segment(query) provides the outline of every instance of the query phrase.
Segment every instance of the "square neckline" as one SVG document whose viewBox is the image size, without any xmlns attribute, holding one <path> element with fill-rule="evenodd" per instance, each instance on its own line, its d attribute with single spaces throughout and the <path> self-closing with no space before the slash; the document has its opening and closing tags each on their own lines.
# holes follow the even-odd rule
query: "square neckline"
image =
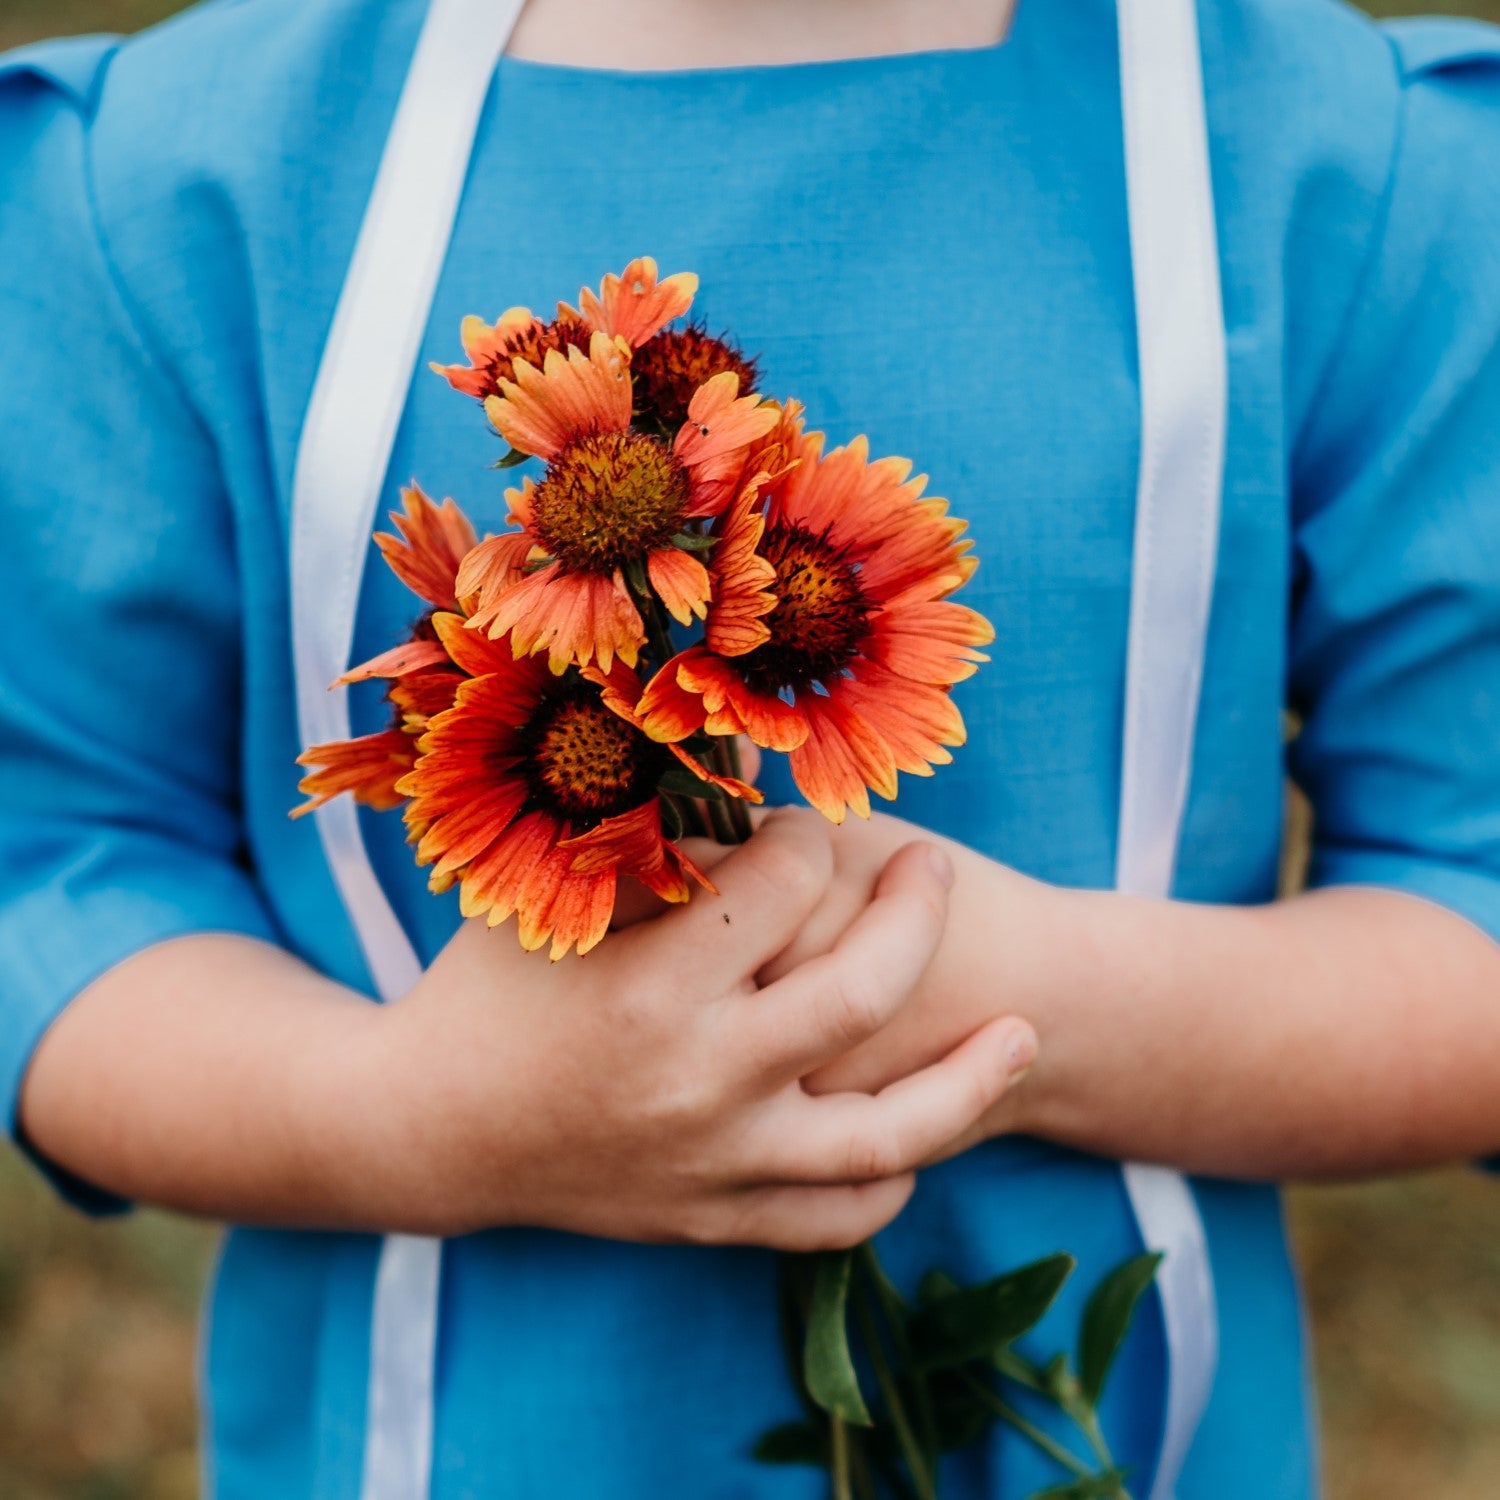
<svg viewBox="0 0 1500 1500">
<path fill-rule="evenodd" d="M 729 64 L 668 68 L 622 68 L 580 64 L 517 56 L 506 50 L 499 59 L 499 73 L 560 81 L 648 85 L 736 83 L 806 79 L 901 71 L 910 68 L 972 65 L 981 67 L 1014 54 L 1025 35 L 1026 19 L 1042 0 L 1017 0 L 1003 35 L 995 42 L 969 47 L 923 48 L 840 57 L 799 59 L 782 62 Z"/>
</svg>

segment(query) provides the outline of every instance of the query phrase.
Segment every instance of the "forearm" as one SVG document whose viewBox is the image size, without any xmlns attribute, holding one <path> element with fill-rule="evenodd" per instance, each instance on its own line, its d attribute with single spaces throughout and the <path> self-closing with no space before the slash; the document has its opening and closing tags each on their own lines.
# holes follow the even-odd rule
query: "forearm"
<svg viewBox="0 0 1500 1500">
<path fill-rule="evenodd" d="M 1039 969 L 987 998 L 990 1008 L 1013 1008 L 1034 1021 L 1042 1040 L 1040 1060 L 1011 1107 L 1019 1127 L 1057 1141 L 1113 1156 L 1166 1162 L 1193 1171 L 1266 1180 L 1393 1170 L 1482 1155 L 1500 1148 L 1500 949 L 1461 918 L 1420 900 L 1385 890 L 1349 888 L 1311 893 L 1269 906 L 1240 908 L 1021 887 L 1004 881 L 1018 910 L 998 918 L 1002 933 L 1021 921 L 1051 930 L 1025 950 L 1040 955 Z M 977 1004 L 997 955 L 980 926 L 956 935 L 947 974 Z M 970 887 L 981 902 L 994 879 Z"/>
<path fill-rule="evenodd" d="M 982 1134 L 1030 1133 L 1115 1158 L 1154 1160 L 1209 1174 L 1272 1179 L 1394 1170 L 1500 1151 L 1500 947 L 1459 917 L 1416 898 L 1368 887 L 1327 890 L 1260 907 L 1211 906 L 1063 889 L 1030 879 L 957 843 L 947 844 L 958 872 L 945 942 L 912 1003 L 874 1040 L 807 1080 L 813 1091 L 882 1087 L 935 1057 L 996 1015 L 1013 1014 L 1032 1022 L 1040 1038 L 1039 1058 L 1028 1076 L 987 1119 Z M 841 902 L 832 902 L 803 935 L 810 946 L 827 945 L 860 894 L 864 874 L 916 830 L 892 818 L 840 829 Z"/>
<path fill-rule="evenodd" d="M 134 1199 L 235 1222 L 330 1228 L 398 1228 L 399 1194 L 383 1173 L 373 1101 L 379 1092 L 374 1035 L 380 1009 L 270 945 L 238 936 L 206 935 L 170 941 L 137 955 L 106 974 L 73 1002 L 44 1037 L 28 1071 L 21 1098 L 21 1126 L 28 1140 L 48 1159 L 101 1187 Z"/>
</svg>

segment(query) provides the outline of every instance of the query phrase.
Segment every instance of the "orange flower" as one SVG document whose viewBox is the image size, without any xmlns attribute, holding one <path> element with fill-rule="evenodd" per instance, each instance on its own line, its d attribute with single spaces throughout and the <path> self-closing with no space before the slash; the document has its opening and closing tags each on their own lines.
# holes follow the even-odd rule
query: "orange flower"
<svg viewBox="0 0 1500 1500">
<path fill-rule="evenodd" d="M 681 329 L 665 329 L 636 349 L 631 363 L 637 415 L 664 431 L 673 434 L 686 419 L 691 398 L 701 385 L 716 375 L 730 370 L 738 376 L 740 389 L 747 393 L 757 390 L 759 379 L 757 364 L 726 339 L 710 336 L 700 324 L 692 323 Z"/>
<path fill-rule="evenodd" d="M 636 716 L 653 738 L 674 742 L 706 728 L 712 734 L 745 733 L 763 747 L 788 752 L 796 783 L 813 806 L 837 823 L 849 808 L 869 816 L 869 790 L 893 799 L 899 771 L 928 776 L 965 739 L 962 719 L 951 700 L 950 686 L 972 674 L 994 632 L 981 615 L 946 598 L 971 575 L 976 565 L 944 501 L 922 497 L 923 478 L 909 479 L 910 463 L 894 457 L 871 462 L 863 439 L 823 456 L 821 434 L 793 435 L 787 442 L 795 465 L 768 482 L 758 475 L 716 528 L 720 539 L 711 559 L 714 595 L 707 617 L 706 643 L 679 654 L 648 686 Z"/>
<path fill-rule="evenodd" d="M 398 535 L 378 531 L 373 538 L 391 571 L 413 592 L 437 609 L 454 610 L 458 608 L 455 587 L 461 562 L 478 540 L 472 525 L 451 497 L 436 505 L 414 481 L 402 491 L 404 511 L 389 513 Z"/>
<path fill-rule="evenodd" d="M 387 699 L 393 710 L 389 727 L 371 735 L 310 747 L 296 763 L 316 768 L 298 784 L 309 800 L 291 811 L 294 818 L 305 815 L 345 791 L 375 810 L 389 810 L 403 803 L 395 784 L 416 762 L 416 738 L 430 717 L 451 705 L 461 676 L 435 632 L 430 608 L 413 625 L 406 642 L 344 673 L 333 687 L 374 679 L 388 679 Z M 456 581 L 460 562 L 476 541 L 472 526 L 450 497 L 437 505 L 415 484 L 403 491 L 404 511 L 390 513 L 398 534 L 377 533 L 374 539 L 394 574 L 435 609 L 457 610 Z"/>
<path fill-rule="evenodd" d="M 527 307 L 510 307 L 493 326 L 474 314 L 463 319 L 460 332 L 462 346 L 470 362 L 468 366 L 430 363 L 431 370 L 445 377 L 454 389 L 482 401 L 499 393 L 500 381 L 512 378 L 518 362 L 540 365 L 548 351 L 586 346 L 592 329 L 577 311 L 560 302 L 556 318 L 547 323 L 533 315 Z"/>
<path fill-rule="evenodd" d="M 733 496 L 747 453 L 777 425 L 780 408 L 739 392 L 733 371 L 712 378 L 694 394 L 688 419 L 670 448 L 653 437 L 631 431 L 632 391 L 628 350 L 622 339 L 594 333 L 588 351 L 549 352 L 540 371 L 523 363 L 485 407 L 495 426 L 515 449 L 547 460 L 546 475 L 507 492 L 511 520 L 518 529 L 481 543 L 463 562 L 457 584 L 463 595 L 477 595 L 472 624 L 495 638 L 508 633 L 517 656 L 547 651 L 553 672 L 595 661 L 608 673 L 616 657 L 633 667 L 646 634 L 638 602 L 650 588 L 676 620 L 684 623 L 706 614 L 711 584 L 703 563 L 682 545 L 688 523 L 718 514 Z"/>
<path fill-rule="evenodd" d="M 593 330 L 624 338 L 632 347 L 643 343 L 690 308 L 697 286 L 696 276 L 683 272 L 659 281 L 656 262 L 648 257 L 632 261 L 622 276 L 606 275 L 599 295 L 585 288 L 581 294 L 582 312 L 561 301 L 554 319 L 546 323 L 524 307 L 512 307 L 492 326 L 476 315 L 463 319 L 460 338 L 470 365 L 430 365 L 456 389 L 482 401 L 501 395 L 502 382 L 513 380 L 518 363 L 541 367 L 548 352 L 587 347 Z"/>
<path fill-rule="evenodd" d="M 651 256 L 633 259 L 621 276 L 606 275 L 597 296 L 586 287 L 579 295 L 583 316 L 593 329 L 624 339 L 632 347 L 640 347 L 672 321 L 688 312 L 698 286 L 697 275 L 681 272 L 659 281 L 657 264 Z"/>
<path fill-rule="evenodd" d="M 642 688 L 626 666 L 555 675 L 533 657 L 516 658 L 509 649 L 465 628 L 459 616 L 439 614 L 434 622 L 440 638 L 469 679 L 461 684 L 452 706 L 432 719 L 419 743 L 420 756 L 397 787 L 409 799 L 405 816 L 420 864 L 431 865 L 430 885 L 437 891 L 459 883 L 461 909 L 466 918 L 484 914 L 493 926 L 516 914 L 521 944 L 531 951 L 550 941 L 554 961 L 574 946 L 584 954 L 607 932 L 619 876 L 633 876 L 669 902 L 686 901 L 692 879 L 712 890 L 706 876 L 663 834 L 658 787 L 673 758 L 631 722 Z M 711 774 L 677 746 L 671 752 L 700 776 L 738 794 L 751 789 Z"/>
</svg>

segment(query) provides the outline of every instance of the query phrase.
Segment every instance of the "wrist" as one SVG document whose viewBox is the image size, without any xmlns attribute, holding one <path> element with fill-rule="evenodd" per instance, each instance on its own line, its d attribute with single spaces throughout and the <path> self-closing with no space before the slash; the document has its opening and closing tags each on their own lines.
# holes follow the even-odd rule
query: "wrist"
<svg viewBox="0 0 1500 1500">
<path fill-rule="evenodd" d="M 325 1018 L 317 1036 L 305 1038 L 289 1074 L 287 1111 L 293 1152 L 300 1163 L 299 1194 L 320 1226 L 373 1232 L 445 1235 L 462 1232 L 447 1183 L 451 1165 L 442 1161 L 440 1139 L 431 1122 L 434 1095 L 444 1094 L 439 1074 L 428 1066 L 420 1027 L 414 1026 L 406 1004 L 351 1003 Z"/>
<path fill-rule="evenodd" d="M 1160 903 L 1115 892 L 1050 886 L 1032 880 L 1033 899 L 1021 902 L 1018 919 L 1026 923 L 1029 936 L 1021 945 L 1037 965 L 1021 989 L 1017 1009 L 1035 1026 L 1041 1043 L 1036 1065 L 1003 1105 L 1014 1110 L 1009 1130 L 1069 1144 L 1099 1138 L 1099 1105 L 1108 1092 L 1099 1088 L 1099 1065 L 1114 1056 L 1122 1069 L 1141 1057 L 1140 1038 L 1149 1034 L 1153 1006 L 1151 989 L 1168 958 L 1151 915 Z M 1112 1046 L 1110 1034 L 1131 1031 L 1135 1044 Z"/>
</svg>

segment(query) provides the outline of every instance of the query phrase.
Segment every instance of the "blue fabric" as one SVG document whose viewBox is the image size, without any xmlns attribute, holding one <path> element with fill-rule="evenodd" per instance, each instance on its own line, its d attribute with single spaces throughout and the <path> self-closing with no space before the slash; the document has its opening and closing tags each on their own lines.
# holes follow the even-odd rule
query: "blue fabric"
<svg viewBox="0 0 1500 1500">
<path fill-rule="evenodd" d="M 286 820 L 296 792 L 284 542 L 294 453 L 310 385 L 422 11 L 419 0 L 222 0 L 122 46 L 77 43 L 0 68 L 1 594 L 8 606 L 0 705 L 0 1095 L 8 1118 L 35 1042 L 80 987 L 141 947 L 181 933 L 227 929 L 281 942 L 345 983 L 369 987 L 310 825 Z M 423 356 L 455 359 L 460 316 L 565 295 L 642 251 L 703 275 L 702 313 L 762 355 L 769 389 L 799 394 L 836 440 L 867 430 L 876 451 L 912 453 L 972 526 L 984 564 L 968 596 L 998 627 L 994 664 L 959 690 L 971 737 L 951 769 L 904 786 L 899 811 L 1047 880 L 1102 887 L 1113 869 L 1138 408 L 1113 12 L 1106 0 L 1023 0 L 1011 41 L 997 49 L 832 64 L 635 76 L 504 62 L 493 93 Z M 1290 766 L 1318 806 L 1315 880 L 1385 884 L 1441 903 L 1500 936 L 1500 216 L 1500 75 L 1483 29 L 1386 34 L 1325 0 L 1205 0 L 1201 7 L 1233 393 L 1220 567 L 1177 893 L 1191 900 L 1257 902 L 1273 894 L 1281 830 L 1284 704 L 1305 716 Z M 503 1232 L 450 1246 L 443 1297 L 435 1495 L 815 1496 L 814 1475 L 758 1469 L 746 1455 L 757 1431 L 793 1412 L 781 1378 L 766 1254 L 631 1247 L 542 1232 Z M 222 1500 L 358 1493 L 374 1240 L 235 1230 L 217 1276 L 207 1370 L 210 1465 Z M 1199 1183 L 1218 1282 L 1224 1353 L 1215 1394 L 1180 1490 L 1181 1500 L 1308 1496 L 1314 1488 L 1298 1299 L 1273 1187 Z M 1070 1341 L 1084 1289 L 1137 1242 L 1114 1165 L 1020 1139 L 995 1143 L 928 1174 L 884 1247 L 903 1280 L 936 1263 L 973 1278 L 1066 1245 L 1082 1257 L 1078 1282 L 1035 1336 L 1038 1351 Z M 502 524 L 493 442 L 476 410 L 426 373 L 414 384 L 389 478 L 456 494 L 483 528 Z M 1152 1468 L 1161 1422 L 1161 1323 L 1147 1314 L 1131 1336 L 1105 1419 L 1118 1454 L 1141 1476 Z M 428 897 L 394 817 L 366 820 L 375 865 L 424 957 L 453 930 L 453 903 Z M 952 1465 L 950 1496 L 1021 1495 L 1052 1476 L 1020 1444 L 1000 1438 Z M 384 647 L 413 612 L 410 598 L 376 565 L 364 592 L 355 650 Z M 358 693 L 356 729 L 377 727 L 376 694 Z"/>
</svg>

